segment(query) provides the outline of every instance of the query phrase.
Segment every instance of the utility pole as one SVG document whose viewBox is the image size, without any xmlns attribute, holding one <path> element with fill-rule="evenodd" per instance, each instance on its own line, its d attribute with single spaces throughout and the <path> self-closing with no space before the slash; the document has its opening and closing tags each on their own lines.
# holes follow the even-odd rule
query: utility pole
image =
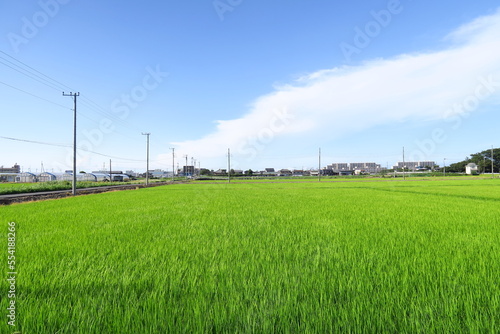
<svg viewBox="0 0 500 334">
<path fill-rule="evenodd" d="M 188 167 L 187 169 L 188 159 L 188 155 L 184 155 L 185 159 L 185 163 L 184 172 L 186 180 L 188 179 L 187 171 Z"/>
<path fill-rule="evenodd" d="M 112 163 L 111 158 L 109 162 L 110 174 L 110 184 L 113 180 L 112 173 Z"/>
<path fill-rule="evenodd" d="M 493 146 L 492 144 L 491 153 L 491 164 L 492 174 L 492 178 L 494 178 L 494 151 Z"/>
<path fill-rule="evenodd" d="M 445 164 L 446 158 L 444 158 L 443 161 L 443 176 L 445 176 L 446 162 Z"/>
<path fill-rule="evenodd" d="M 321 148 L 319 148 L 318 163 L 318 182 L 322 181 L 321 180 Z"/>
<path fill-rule="evenodd" d="M 405 150 L 403 146 L 403 180 L 405 180 Z"/>
<path fill-rule="evenodd" d="M 149 184 L 149 137 L 151 133 L 142 133 L 142 135 L 146 135 L 147 137 L 147 161 L 146 178 L 146 186 L 150 185 Z"/>
<path fill-rule="evenodd" d="M 230 183 L 230 173 L 231 169 L 230 158 L 230 150 L 228 147 L 228 172 L 227 170 L 228 174 L 228 183 Z"/>
<path fill-rule="evenodd" d="M 175 155 L 175 148 L 171 148 L 172 152 L 172 182 L 174 182 L 175 170 L 175 161 L 174 163 Z"/>
<path fill-rule="evenodd" d="M 191 176 L 194 177 L 196 174 L 195 169 L 196 159 L 193 158 L 195 157 L 191 157 L 191 166 L 193 166 L 193 172 Z"/>
<path fill-rule="evenodd" d="M 63 91 L 62 95 L 64 96 L 68 96 L 73 97 L 74 101 L 74 124 L 73 128 L 74 132 L 73 137 L 73 174 L 72 191 L 72 195 L 76 197 L 76 135 L 77 119 L 76 115 L 77 109 L 77 97 L 81 94 L 78 92 L 66 94 Z"/>
</svg>

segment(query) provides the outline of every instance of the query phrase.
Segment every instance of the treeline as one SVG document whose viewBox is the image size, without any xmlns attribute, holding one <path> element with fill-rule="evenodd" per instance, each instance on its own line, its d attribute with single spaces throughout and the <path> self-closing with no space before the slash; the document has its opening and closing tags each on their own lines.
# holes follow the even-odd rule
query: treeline
<svg viewBox="0 0 500 334">
<path fill-rule="evenodd" d="M 466 157 L 463 161 L 457 163 L 451 164 L 445 168 L 447 171 L 461 173 L 465 172 L 465 166 L 470 163 L 475 163 L 478 167 L 479 173 L 492 173 L 492 157 L 493 159 L 493 172 L 498 173 L 500 170 L 500 148 L 494 148 L 493 151 L 493 158 L 492 155 L 492 149 L 485 150 L 481 152 L 472 154 L 471 153 L 470 157 Z"/>
</svg>

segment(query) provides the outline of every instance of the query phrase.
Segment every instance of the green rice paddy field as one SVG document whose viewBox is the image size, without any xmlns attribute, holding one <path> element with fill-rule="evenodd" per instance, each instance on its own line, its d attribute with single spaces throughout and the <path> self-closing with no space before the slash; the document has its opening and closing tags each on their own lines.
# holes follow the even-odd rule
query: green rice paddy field
<svg viewBox="0 0 500 334">
<path fill-rule="evenodd" d="M 8 222 L 16 222 L 16 327 L 7 325 L 7 317 L 2 315 L 1 333 L 133 333 L 470 333 L 499 333 L 500 326 L 500 180 L 390 181 L 282 183 L 181 184 L 0 207 L 0 220 L 4 237 L 0 248 L 4 254 L 2 269 L 7 276 L 7 242 Z M 4 278 L 1 283 L 0 308 L 7 314 L 9 286 Z"/>
</svg>

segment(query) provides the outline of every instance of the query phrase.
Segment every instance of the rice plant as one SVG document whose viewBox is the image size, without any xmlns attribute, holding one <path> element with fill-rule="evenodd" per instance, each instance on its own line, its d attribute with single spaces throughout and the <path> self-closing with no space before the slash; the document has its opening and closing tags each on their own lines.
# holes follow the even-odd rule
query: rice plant
<svg viewBox="0 0 500 334">
<path fill-rule="evenodd" d="M 14 205 L 0 208 L 0 219 L 5 229 L 9 220 L 17 223 L 18 281 L 18 330 L 27 333 L 252 333 L 398 332 L 417 333 L 496 332 L 500 326 L 500 221 L 497 208 L 500 200 L 500 183 L 496 180 L 463 180 L 458 181 L 277 183 L 185 184 Z M 7 301 L 2 294 L 1 308 L 5 310 Z M 3 280 L 2 291 L 8 288 Z"/>
</svg>

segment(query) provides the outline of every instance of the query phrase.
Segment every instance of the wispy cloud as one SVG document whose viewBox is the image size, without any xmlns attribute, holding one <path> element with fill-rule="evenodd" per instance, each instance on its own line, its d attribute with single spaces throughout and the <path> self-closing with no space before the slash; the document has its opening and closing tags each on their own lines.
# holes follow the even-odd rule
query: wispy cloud
<svg viewBox="0 0 500 334">
<path fill-rule="evenodd" d="M 248 113 L 236 119 L 217 122 L 216 130 L 205 137 L 188 141 L 174 143 L 178 149 L 203 159 L 223 156 L 227 147 L 231 147 L 237 154 L 242 155 L 249 161 L 255 158 L 267 144 L 295 136 L 306 140 L 309 136 L 316 139 L 326 132 L 330 138 L 376 126 L 395 122 L 436 120 L 449 117 L 450 106 L 461 102 L 475 90 L 481 80 L 486 80 L 496 87 L 495 93 L 479 102 L 490 103 L 494 97 L 497 103 L 500 89 L 500 10 L 492 15 L 481 17 L 453 31 L 446 37 L 450 44 L 448 48 L 440 51 L 399 55 L 390 59 L 379 59 L 366 62 L 362 65 L 320 70 L 298 79 L 293 83 L 279 87 L 269 94 L 256 99 L 249 108 Z"/>
</svg>

